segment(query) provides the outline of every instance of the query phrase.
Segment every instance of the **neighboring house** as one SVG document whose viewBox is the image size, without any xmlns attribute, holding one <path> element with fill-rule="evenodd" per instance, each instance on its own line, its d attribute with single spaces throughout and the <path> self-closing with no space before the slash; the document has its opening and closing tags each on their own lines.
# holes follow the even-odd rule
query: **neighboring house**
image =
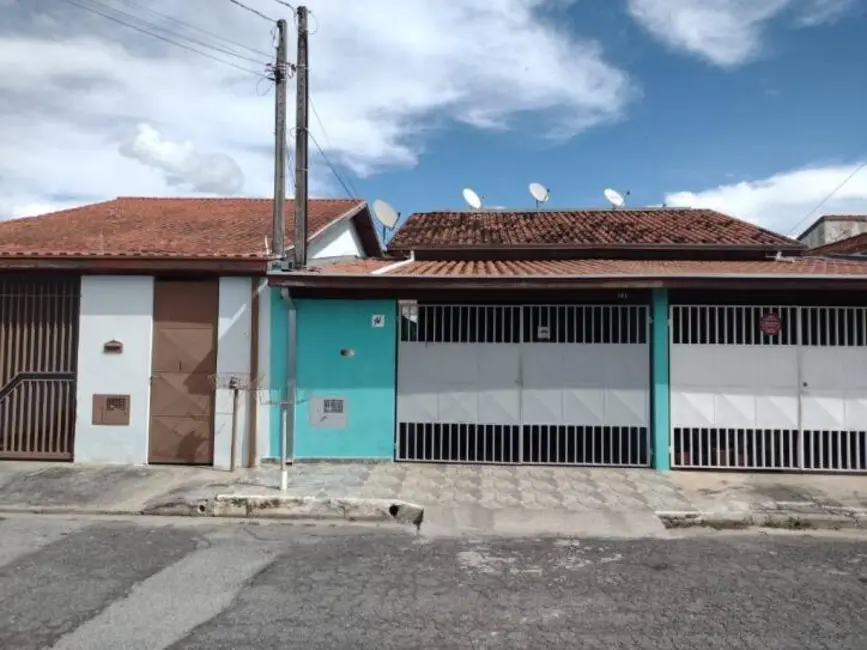
<svg viewBox="0 0 867 650">
<path fill-rule="evenodd" d="M 798 240 L 809 248 L 818 248 L 867 232 L 867 215 L 824 215 L 818 219 L 799 236 Z"/>
<path fill-rule="evenodd" d="M 867 233 L 863 233 L 810 249 L 809 254 L 814 255 L 845 256 L 859 256 L 867 253 Z"/>
<path fill-rule="evenodd" d="M 285 289 L 284 307 L 296 315 L 297 362 L 288 369 L 295 379 L 294 458 L 371 458 L 415 461 L 654 467 L 866 471 L 867 459 L 867 262 L 809 256 L 801 243 L 711 210 L 665 209 L 440 212 L 413 215 L 391 241 L 387 257 L 339 263 L 306 271 L 269 274 L 269 285 Z M 271 357 L 276 366 L 289 356 Z"/>
<path fill-rule="evenodd" d="M 271 368 L 271 347 L 285 350 L 285 323 L 270 305 L 279 301 L 279 291 L 266 288 L 265 275 L 275 256 L 270 253 L 272 202 L 264 199 L 122 198 L 31 218 L 0 221 L 0 458 L 75 460 L 88 463 L 172 463 L 229 466 L 233 423 L 236 430 L 235 462 L 242 467 L 270 454 L 271 429 L 280 426 L 280 402 L 286 400 L 285 368 Z M 312 264 L 381 255 L 382 251 L 366 202 L 356 199 L 309 201 L 309 257 Z M 293 244 L 294 213 L 289 203 L 285 214 L 287 247 Z M 237 402 L 231 386 L 239 387 Z M 272 331 L 282 340 L 273 343 Z"/>
</svg>

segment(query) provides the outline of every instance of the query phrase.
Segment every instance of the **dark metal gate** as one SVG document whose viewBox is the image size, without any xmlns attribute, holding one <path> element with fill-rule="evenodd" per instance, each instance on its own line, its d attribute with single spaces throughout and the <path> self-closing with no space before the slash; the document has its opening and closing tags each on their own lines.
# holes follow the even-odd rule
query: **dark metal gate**
<svg viewBox="0 0 867 650">
<path fill-rule="evenodd" d="M 149 440 L 149 463 L 213 465 L 215 396 L 213 381 L 216 372 L 219 284 L 218 280 L 184 281 L 157 279 L 154 288 L 154 321 Z"/>
<path fill-rule="evenodd" d="M 76 381 L 80 291 L 80 278 L 76 276 L 46 276 L 0 275 L 0 459 L 71 460 L 73 456 L 76 398 Z"/>
</svg>

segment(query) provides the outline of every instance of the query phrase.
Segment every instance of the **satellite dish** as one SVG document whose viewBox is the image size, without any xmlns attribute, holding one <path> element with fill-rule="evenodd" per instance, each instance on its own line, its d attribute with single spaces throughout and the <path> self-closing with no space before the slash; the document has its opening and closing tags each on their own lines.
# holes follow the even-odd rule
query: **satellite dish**
<svg viewBox="0 0 867 650">
<path fill-rule="evenodd" d="M 622 207 L 624 205 L 625 201 L 624 197 L 614 189 L 608 188 L 604 190 L 604 195 L 607 200 L 611 203 L 614 208 Z"/>
<path fill-rule="evenodd" d="M 372 206 L 374 214 L 379 222 L 388 229 L 394 228 L 399 218 L 399 213 L 396 212 L 393 207 L 383 200 L 378 199 L 374 201 Z"/>
<path fill-rule="evenodd" d="M 541 184 L 534 182 L 529 184 L 529 192 L 536 202 L 538 208 L 539 204 L 548 201 L 550 194 L 550 190 Z"/>
<path fill-rule="evenodd" d="M 466 202 L 471 208 L 476 209 L 481 208 L 482 204 L 482 200 L 476 192 L 470 188 L 465 188 L 462 192 L 463 197 Z"/>
</svg>

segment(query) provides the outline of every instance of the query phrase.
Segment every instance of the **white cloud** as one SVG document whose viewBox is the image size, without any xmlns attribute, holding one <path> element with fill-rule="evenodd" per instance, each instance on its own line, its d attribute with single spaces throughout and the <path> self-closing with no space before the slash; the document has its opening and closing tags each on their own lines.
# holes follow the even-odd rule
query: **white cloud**
<svg viewBox="0 0 867 650">
<path fill-rule="evenodd" d="M 198 152 L 191 141 L 177 143 L 164 138 L 157 129 L 147 124 L 139 124 L 135 137 L 119 146 L 119 150 L 122 155 L 162 171 L 168 186 L 185 188 L 197 192 L 232 195 L 240 191 L 244 182 L 243 172 L 231 157 L 221 154 L 205 154 Z"/>
<path fill-rule="evenodd" d="M 798 17 L 799 24 L 809 27 L 836 21 L 845 15 L 851 8 L 855 6 L 857 0 L 808 0 L 803 8 L 801 13 Z"/>
<path fill-rule="evenodd" d="M 839 19 L 854 4 L 854 0 L 629 0 L 628 6 L 631 16 L 657 39 L 674 49 L 695 55 L 721 67 L 732 67 L 749 62 L 762 54 L 767 27 L 771 20 L 787 12 L 793 13 L 797 25 L 804 27 L 818 25 Z"/>
<path fill-rule="evenodd" d="M 273 92 L 266 92 L 271 84 L 64 3 L 46 3 L 41 14 L 36 3 L 20 3 L 4 11 L 0 31 L 0 191 L 9 213 L 20 213 L 19 205 L 99 200 L 121 194 L 177 195 L 179 189 L 225 192 L 224 184 L 233 187 L 229 159 L 237 164 L 245 179 L 239 191 L 247 196 L 271 194 L 273 131 Z M 334 162 L 362 177 L 391 167 L 413 167 L 427 144 L 450 119 L 486 129 L 510 128 L 519 118 L 532 117 L 540 133 L 564 138 L 620 116 L 637 91 L 627 75 L 606 61 L 597 43 L 566 32 L 549 17 L 565 0 L 455 0 L 447 4 L 418 0 L 371 0 L 336 3 L 325 0 L 311 0 L 311 97 L 325 128 L 311 115 L 311 133 Z M 205 0 L 134 2 L 127 0 L 79 0 L 105 13 L 114 7 L 196 39 L 237 51 L 253 62 L 209 52 L 250 70 L 262 72 L 273 46 L 270 24 L 230 3 Z M 342 192 L 311 143 L 311 192 Z M 156 17 L 155 10 L 260 51 L 245 50 Z M 291 17 L 289 10 L 269 0 L 246 0 L 248 4 L 273 17 Z M 224 156 L 216 178 L 201 179 L 203 154 Z M 151 125 L 161 137 L 140 133 L 137 146 L 129 143 L 141 123 Z"/>
<path fill-rule="evenodd" d="M 863 168 L 838 190 L 834 190 L 863 163 L 857 162 L 850 164 L 805 167 L 782 172 L 760 180 L 738 182 L 694 192 L 682 191 L 668 193 L 665 198 L 666 205 L 714 209 L 749 221 L 787 235 L 798 235 L 822 214 L 867 214 L 867 168 Z M 834 195 L 810 216 L 812 211 L 833 191 Z"/>
</svg>

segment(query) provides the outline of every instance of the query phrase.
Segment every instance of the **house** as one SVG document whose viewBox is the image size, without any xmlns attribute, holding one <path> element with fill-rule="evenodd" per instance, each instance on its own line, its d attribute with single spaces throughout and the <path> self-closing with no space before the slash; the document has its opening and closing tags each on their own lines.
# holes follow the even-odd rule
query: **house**
<svg viewBox="0 0 867 650">
<path fill-rule="evenodd" d="M 804 244 L 712 210 L 671 208 L 610 210 L 467 211 L 413 214 L 392 240 L 386 257 L 339 262 L 314 269 L 269 273 L 269 285 L 283 289 L 283 308 L 294 313 L 296 361 L 288 370 L 295 384 L 292 438 L 295 458 L 370 458 L 405 461 L 759 470 L 866 471 L 867 462 L 867 262 L 812 255 Z M 271 356 L 275 366 L 287 357 Z"/>
<path fill-rule="evenodd" d="M 284 364 L 271 366 L 271 349 L 284 350 L 286 323 L 271 302 L 280 302 L 278 290 L 268 290 L 264 277 L 275 256 L 270 251 L 272 202 L 264 199 L 122 198 L 36 217 L 0 222 L 0 458 L 70 460 L 86 463 L 170 463 L 226 466 L 251 465 L 270 455 L 286 393 Z M 309 208 L 309 259 L 315 264 L 383 254 L 366 202 L 359 199 L 311 200 Z M 294 223 L 292 207 L 287 204 L 285 242 L 292 248 Z"/>
<path fill-rule="evenodd" d="M 867 232 L 863 232 L 852 236 L 841 239 L 810 249 L 810 254 L 814 255 L 831 256 L 859 256 L 867 253 Z"/>
<path fill-rule="evenodd" d="M 798 236 L 798 240 L 810 248 L 819 248 L 860 234 L 867 233 L 867 215 L 823 215 L 810 225 L 802 234 Z"/>
</svg>

